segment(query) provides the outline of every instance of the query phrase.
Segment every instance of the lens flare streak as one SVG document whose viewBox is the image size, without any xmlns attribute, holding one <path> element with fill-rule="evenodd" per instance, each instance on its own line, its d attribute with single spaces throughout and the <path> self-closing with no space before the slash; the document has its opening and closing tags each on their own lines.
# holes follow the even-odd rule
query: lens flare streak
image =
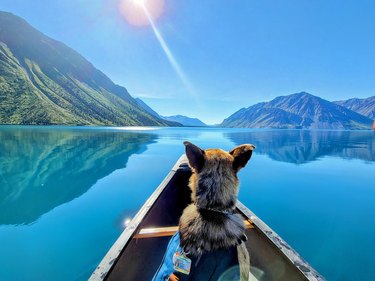
<svg viewBox="0 0 375 281">
<path fill-rule="evenodd" d="M 140 2 L 140 6 L 141 5 L 148 20 L 149 21 L 155 35 L 167 57 L 171 65 L 175 71 L 186 88 L 188 92 L 194 100 L 196 104 L 200 107 L 202 107 L 196 94 L 189 80 L 180 66 L 171 51 L 161 34 L 157 28 L 153 20 L 144 3 L 145 2 Z"/>
</svg>

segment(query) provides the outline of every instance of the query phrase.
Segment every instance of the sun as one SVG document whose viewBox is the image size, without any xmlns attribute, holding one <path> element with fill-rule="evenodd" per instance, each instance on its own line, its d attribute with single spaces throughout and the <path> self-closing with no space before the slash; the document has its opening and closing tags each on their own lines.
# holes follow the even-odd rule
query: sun
<svg viewBox="0 0 375 281">
<path fill-rule="evenodd" d="M 149 17 L 154 21 L 158 19 L 164 13 L 164 8 L 165 0 L 121 0 L 119 3 L 119 10 L 121 14 L 128 23 L 135 26 L 145 26 L 150 25 L 150 21 Z"/>
<path fill-rule="evenodd" d="M 145 3 L 144 4 L 145 0 L 131 0 L 137 5 L 141 5 L 142 7 Z"/>
</svg>

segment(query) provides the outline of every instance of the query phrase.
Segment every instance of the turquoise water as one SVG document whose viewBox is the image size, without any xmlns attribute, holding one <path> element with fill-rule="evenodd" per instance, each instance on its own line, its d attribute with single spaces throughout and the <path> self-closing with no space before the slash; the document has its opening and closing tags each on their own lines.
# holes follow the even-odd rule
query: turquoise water
<svg viewBox="0 0 375 281">
<path fill-rule="evenodd" d="M 257 148 L 248 166 L 240 172 L 241 187 L 239 199 L 277 232 L 309 262 L 329 280 L 375 280 L 375 133 L 370 131 L 320 131 L 177 128 L 138 130 L 100 128 L 0 126 L 0 280 L 86 280 L 124 228 L 124 221 L 134 215 L 164 177 L 184 150 L 182 141 L 189 140 L 204 148 L 219 147 L 228 150 L 242 143 L 254 143 Z"/>
</svg>

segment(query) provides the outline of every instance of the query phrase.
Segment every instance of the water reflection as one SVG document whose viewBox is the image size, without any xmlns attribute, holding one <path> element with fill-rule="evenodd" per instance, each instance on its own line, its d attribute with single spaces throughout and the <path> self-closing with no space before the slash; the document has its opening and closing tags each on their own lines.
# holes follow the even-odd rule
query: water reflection
<svg viewBox="0 0 375 281">
<path fill-rule="evenodd" d="M 359 159 L 367 161 L 375 161 L 375 136 L 374 132 L 368 131 L 318 131 L 296 130 L 283 130 L 259 131 L 255 131 L 227 132 L 223 135 L 238 145 L 244 143 L 253 143 L 257 147 L 256 152 L 262 154 L 268 155 L 271 159 L 279 161 L 300 164 L 314 161 L 325 156 L 334 156 L 349 159 Z"/>
<path fill-rule="evenodd" d="M 156 141 L 156 134 L 128 132 L 76 130 L 18 129 L 11 128 L 7 129 L 1 128 L 0 134 L 0 224 L 28 224 L 33 222 L 45 213 L 62 204 L 70 201 L 84 193 L 100 179 L 108 175 L 117 169 L 124 168 L 130 156 L 135 153 L 141 153 L 146 149 L 146 145 Z"/>
</svg>

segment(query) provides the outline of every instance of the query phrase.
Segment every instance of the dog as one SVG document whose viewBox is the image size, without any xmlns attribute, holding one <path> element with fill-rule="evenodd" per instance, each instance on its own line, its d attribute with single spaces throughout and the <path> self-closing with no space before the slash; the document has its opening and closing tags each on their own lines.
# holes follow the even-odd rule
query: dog
<svg viewBox="0 0 375 281">
<path fill-rule="evenodd" d="M 192 192 L 191 197 L 192 203 L 185 208 L 179 222 L 179 231 L 172 239 L 168 248 L 180 248 L 173 256 L 174 269 L 167 279 L 166 276 L 158 278 L 156 273 L 153 280 L 191 280 L 197 281 L 236 280 L 248 280 L 250 268 L 249 255 L 244 242 L 246 241 L 244 220 L 240 215 L 235 213 L 239 181 L 237 175 L 239 170 L 245 167 L 252 155 L 255 146 L 250 144 L 243 144 L 228 152 L 220 149 L 211 149 L 203 150 L 188 141 L 184 142 L 186 155 L 192 172 L 189 182 L 189 186 Z M 182 271 L 177 265 L 180 258 L 184 268 Z M 164 257 L 171 258 L 171 254 Z M 163 270 L 167 271 L 165 266 Z"/>
</svg>

